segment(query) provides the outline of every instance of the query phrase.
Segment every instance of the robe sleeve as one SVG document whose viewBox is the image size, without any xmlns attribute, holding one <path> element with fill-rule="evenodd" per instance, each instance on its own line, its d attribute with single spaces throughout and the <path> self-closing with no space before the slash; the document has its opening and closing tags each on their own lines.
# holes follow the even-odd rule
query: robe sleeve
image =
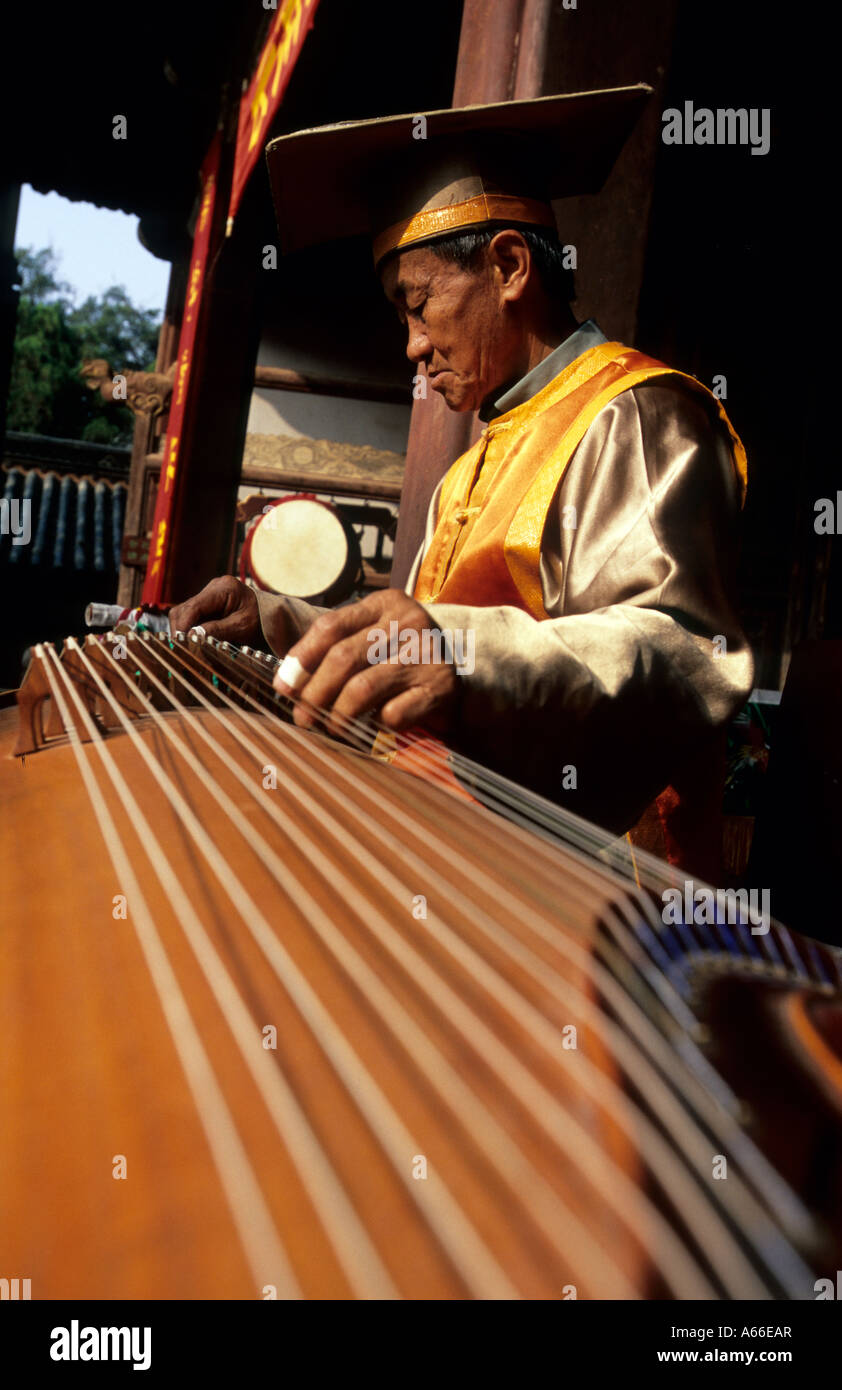
<svg viewBox="0 0 842 1390">
<path fill-rule="evenodd" d="M 300 639 L 315 619 L 321 614 L 330 610 L 296 598 L 255 590 L 262 634 L 268 649 L 278 656 L 283 656 L 287 648 Z M 441 481 L 436 489 L 429 505 L 426 526 L 426 534 L 413 562 L 405 591 L 408 595 L 412 596 L 416 577 L 434 530 L 441 487 Z M 288 624 L 291 636 L 288 644 L 283 640 Z"/>
<path fill-rule="evenodd" d="M 539 621 L 513 606 L 481 607 L 435 603 L 423 605 L 439 628 L 469 633 L 462 651 L 473 652 L 473 669 L 464 674 L 452 747 L 617 833 L 626 830 L 670 780 L 688 750 L 698 753 L 739 708 L 751 690 L 754 663 L 733 602 L 739 503 L 728 434 L 703 399 L 683 386 L 656 380 L 624 392 L 598 415 L 574 454 L 551 507 L 541 546 L 541 575 L 547 618 Z"/>
<path fill-rule="evenodd" d="M 301 599 L 254 590 L 258 605 L 260 626 L 267 649 L 277 656 L 284 656 L 288 648 L 301 638 L 316 618 L 331 609 L 311 604 Z"/>
</svg>

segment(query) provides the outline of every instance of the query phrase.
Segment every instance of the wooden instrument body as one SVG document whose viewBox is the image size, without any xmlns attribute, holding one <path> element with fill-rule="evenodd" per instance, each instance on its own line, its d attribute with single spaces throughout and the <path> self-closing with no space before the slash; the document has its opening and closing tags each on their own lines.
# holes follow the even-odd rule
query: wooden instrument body
<svg viewBox="0 0 842 1390">
<path fill-rule="evenodd" d="M 5 1036 L 0 1075 L 5 1116 L 0 1144 L 3 1275 L 31 1279 L 35 1298 L 447 1298 L 814 1297 L 810 1279 L 838 1255 L 838 1191 L 827 1200 L 821 1222 L 753 1161 L 735 1098 L 702 1056 L 694 1021 L 669 980 L 646 974 L 635 919 L 646 916 L 614 871 L 449 792 L 327 739 L 280 723 L 270 710 L 238 703 L 232 663 L 192 660 L 132 638 L 124 668 L 88 647 L 63 659 L 94 713 L 94 737 L 74 713 L 83 741 L 67 739 L 52 713 L 50 746 L 14 758 L 15 711 L 0 713 L 4 922 L 0 943 L 0 998 Z M 136 683 L 160 708 L 130 711 L 131 735 L 95 691 L 93 672 L 115 667 L 107 688 L 124 687 L 135 661 L 177 695 L 191 688 L 203 701 L 173 711 L 145 677 Z M 813 1061 L 826 1085 L 822 1126 L 842 1133 L 831 1045 Z M 839 985 L 819 978 L 801 984 L 811 1007 L 838 1008 Z M 772 1271 L 753 1252 L 771 1230 L 787 1253 Z M 102 798 L 97 815 L 79 769 L 86 763 Z M 721 1192 L 712 1174 L 724 1146 L 731 1171 Z M 49 679 L 72 701 L 54 659 L 44 656 Z M 121 845 L 131 872 L 120 874 L 105 844 Z M 756 964 L 736 974 L 759 980 Z"/>
</svg>

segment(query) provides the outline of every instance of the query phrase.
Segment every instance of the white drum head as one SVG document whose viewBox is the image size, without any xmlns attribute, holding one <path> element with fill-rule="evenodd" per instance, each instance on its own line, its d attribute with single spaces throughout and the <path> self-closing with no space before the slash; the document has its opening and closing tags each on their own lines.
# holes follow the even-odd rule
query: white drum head
<svg viewBox="0 0 842 1390">
<path fill-rule="evenodd" d="M 282 594 L 308 599 L 324 594 L 339 580 L 348 565 L 349 545 L 344 525 L 338 515 L 329 507 L 317 501 L 304 498 L 293 498 L 274 507 L 262 517 L 251 533 L 250 568 L 260 587 Z"/>
</svg>

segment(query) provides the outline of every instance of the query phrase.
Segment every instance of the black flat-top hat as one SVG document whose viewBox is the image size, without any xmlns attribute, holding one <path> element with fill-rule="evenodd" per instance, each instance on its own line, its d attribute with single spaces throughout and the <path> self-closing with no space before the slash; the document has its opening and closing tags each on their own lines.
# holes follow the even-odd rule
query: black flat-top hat
<svg viewBox="0 0 842 1390">
<path fill-rule="evenodd" d="M 266 154 L 282 246 L 284 252 L 358 233 L 371 234 L 375 263 L 391 252 L 453 231 L 490 222 L 555 226 L 550 199 L 600 191 L 651 90 L 645 83 L 619 88 L 339 123 L 290 133 L 270 141 Z"/>
</svg>

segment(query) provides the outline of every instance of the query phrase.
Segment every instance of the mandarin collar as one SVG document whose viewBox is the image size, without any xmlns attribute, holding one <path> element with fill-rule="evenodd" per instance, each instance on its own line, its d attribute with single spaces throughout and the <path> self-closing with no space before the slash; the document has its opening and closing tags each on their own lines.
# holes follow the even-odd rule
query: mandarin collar
<svg viewBox="0 0 842 1390">
<path fill-rule="evenodd" d="M 494 401 L 483 405 L 479 412 L 480 419 L 487 424 L 497 417 L 522 404 L 544 389 L 556 376 L 580 356 L 594 347 L 607 341 L 605 336 L 592 318 L 581 325 L 545 358 L 519 380 L 510 386 Z"/>
</svg>

